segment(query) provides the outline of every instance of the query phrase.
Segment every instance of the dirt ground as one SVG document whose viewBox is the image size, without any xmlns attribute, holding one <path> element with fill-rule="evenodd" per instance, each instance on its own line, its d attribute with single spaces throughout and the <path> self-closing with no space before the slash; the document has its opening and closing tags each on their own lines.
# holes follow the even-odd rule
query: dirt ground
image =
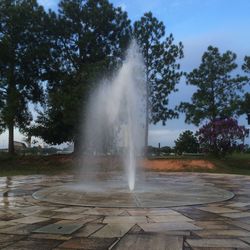
<svg viewBox="0 0 250 250">
<path fill-rule="evenodd" d="M 142 164 L 148 170 L 168 171 L 183 171 L 193 169 L 214 169 L 215 165 L 207 160 L 199 159 L 195 159 L 191 160 L 185 159 L 181 160 L 177 159 L 170 160 L 172 159 L 163 160 L 161 159 L 159 160 L 144 160 Z"/>
</svg>

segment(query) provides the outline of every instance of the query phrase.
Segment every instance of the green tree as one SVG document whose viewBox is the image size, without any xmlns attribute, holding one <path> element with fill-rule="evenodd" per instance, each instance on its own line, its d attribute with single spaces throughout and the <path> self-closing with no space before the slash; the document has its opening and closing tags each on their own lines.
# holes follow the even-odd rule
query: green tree
<svg viewBox="0 0 250 250">
<path fill-rule="evenodd" d="M 148 146 L 148 127 L 149 123 L 155 124 L 161 121 L 165 125 L 166 120 L 174 118 L 178 115 L 174 110 L 168 107 L 169 100 L 168 99 L 169 94 L 173 91 L 177 91 L 176 86 L 182 76 L 182 72 L 179 71 L 180 67 L 179 61 L 183 56 L 183 47 L 182 43 L 174 44 L 174 38 L 172 34 L 166 37 L 165 34 L 165 27 L 163 23 L 155 18 L 151 12 L 147 12 L 139 21 L 135 21 L 133 30 L 134 36 L 137 40 L 144 56 L 145 68 L 145 76 L 147 85 L 146 90 L 146 111 L 145 146 Z"/>
<path fill-rule="evenodd" d="M 32 119 L 32 115 L 28 106 L 29 102 L 37 103 L 41 100 L 43 92 L 41 82 L 43 71 L 43 66 L 47 54 L 46 39 L 44 35 L 44 23 L 46 20 L 46 16 L 42 7 L 38 5 L 35 0 L 19 0 L 15 1 L 7 0 L 2 0 L 0 3 L 0 126 L 2 131 L 8 128 L 9 134 L 9 146 L 8 144 L 9 153 L 14 154 L 14 126 L 22 130 L 26 128 Z"/>
<path fill-rule="evenodd" d="M 183 152 L 188 153 L 197 153 L 199 149 L 199 144 L 197 139 L 191 130 L 187 130 L 185 131 L 179 135 L 179 137 L 175 142 L 175 150 L 178 154 L 182 154 Z"/>
<path fill-rule="evenodd" d="M 245 56 L 244 60 L 244 64 L 243 64 L 242 68 L 246 73 L 250 73 L 250 56 Z"/>
<path fill-rule="evenodd" d="M 248 118 L 248 122 L 250 125 L 250 93 L 245 93 L 243 100 L 240 101 L 240 109 L 238 115 L 247 114 Z M 247 73 L 250 73 L 250 56 L 246 56 L 244 59 L 244 64 L 242 66 L 243 71 Z M 248 81 L 250 80 L 248 77 Z"/>
<path fill-rule="evenodd" d="M 207 50 L 202 57 L 202 61 L 199 68 L 195 69 L 186 76 L 187 84 L 193 85 L 197 88 L 196 92 L 192 95 L 191 103 L 184 102 L 179 105 L 179 110 L 186 113 L 186 122 L 198 125 L 205 120 L 214 121 L 216 118 L 231 117 L 237 113 L 239 101 L 241 97 L 240 93 L 244 92 L 242 87 L 246 84 L 247 78 L 237 75 L 232 77 L 232 72 L 237 68 L 237 64 L 235 62 L 237 55 L 230 51 L 220 54 L 219 49 L 215 47 L 209 46 Z"/>
<path fill-rule="evenodd" d="M 127 13 L 122 11 L 121 8 L 116 8 L 106 0 L 62 0 L 59 4 L 59 14 L 50 13 L 51 21 L 50 27 L 51 31 L 52 47 L 50 64 L 48 64 L 47 73 L 48 86 L 47 97 L 47 104 L 43 113 L 41 113 L 38 119 L 38 125 L 34 131 L 36 135 L 40 136 L 48 143 L 56 144 L 69 141 L 73 141 L 77 150 L 80 137 L 80 127 L 82 123 L 83 115 L 83 111 L 91 89 L 93 88 L 98 79 L 105 74 L 107 76 L 120 63 L 130 39 L 131 30 L 130 23 L 127 17 Z"/>
</svg>

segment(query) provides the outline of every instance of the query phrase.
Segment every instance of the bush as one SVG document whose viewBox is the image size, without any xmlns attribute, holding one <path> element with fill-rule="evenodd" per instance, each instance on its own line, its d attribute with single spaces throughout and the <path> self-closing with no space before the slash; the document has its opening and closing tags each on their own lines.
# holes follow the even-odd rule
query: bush
<svg viewBox="0 0 250 250">
<path fill-rule="evenodd" d="M 205 152 L 211 153 L 217 156 L 224 156 L 231 153 L 235 151 L 244 151 L 244 140 L 246 136 L 248 136 L 249 131 L 243 126 L 239 126 L 237 120 L 230 118 L 226 118 L 224 119 L 217 119 L 208 123 L 199 129 L 198 133 L 197 133 L 200 146 L 203 150 Z"/>
</svg>

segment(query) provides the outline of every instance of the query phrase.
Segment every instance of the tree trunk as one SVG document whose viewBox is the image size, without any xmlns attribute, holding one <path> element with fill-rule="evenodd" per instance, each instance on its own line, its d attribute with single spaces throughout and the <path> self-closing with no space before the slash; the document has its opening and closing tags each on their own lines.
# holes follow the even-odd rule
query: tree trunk
<svg viewBox="0 0 250 250">
<path fill-rule="evenodd" d="M 13 124 L 14 123 L 8 125 L 9 136 L 8 141 L 8 153 L 12 155 L 15 153 L 14 144 L 14 128 Z"/>
<path fill-rule="evenodd" d="M 144 144 L 145 148 L 145 154 L 147 154 L 148 141 L 148 137 L 149 123 L 149 108 L 148 93 L 148 87 L 147 85 L 146 96 L 146 110 L 145 125 L 145 146 Z"/>
</svg>

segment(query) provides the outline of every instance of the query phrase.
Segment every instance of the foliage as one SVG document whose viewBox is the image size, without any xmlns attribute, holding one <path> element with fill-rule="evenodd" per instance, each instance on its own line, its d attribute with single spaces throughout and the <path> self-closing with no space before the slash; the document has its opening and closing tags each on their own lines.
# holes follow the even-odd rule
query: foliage
<svg viewBox="0 0 250 250">
<path fill-rule="evenodd" d="M 239 104 L 240 108 L 238 114 L 240 115 L 245 114 L 249 115 L 250 113 L 250 93 L 246 93 L 244 96 L 244 97 L 240 102 L 240 106 Z M 246 73 L 250 73 L 250 56 L 246 56 L 244 59 L 244 63 L 242 67 L 242 68 Z M 248 123 L 250 123 L 249 116 L 248 118 Z M 248 80 L 250 80 L 249 78 Z"/>
<path fill-rule="evenodd" d="M 35 0 L 21 0 L 17 1 L 3 0 L 0 3 L 0 132 L 8 128 L 9 132 L 9 152 L 14 154 L 13 134 L 14 126 L 22 130 L 26 128 L 30 124 L 32 117 L 28 106 L 29 102 L 37 103 L 42 100 L 42 86 L 41 82 L 43 74 L 43 67 L 45 63 L 48 50 L 45 43 L 46 39 L 44 25 L 46 19 L 46 15 L 42 7 L 37 4 Z"/>
<path fill-rule="evenodd" d="M 202 61 L 199 67 L 186 75 L 187 84 L 194 85 L 197 89 L 195 93 L 193 94 L 191 103 L 182 102 L 178 109 L 181 111 L 186 113 L 186 122 L 196 124 L 194 125 L 199 125 L 202 121 L 207 119 L 211 121 L 215 120 L 216 118 L 231 117 L 236 113 L 239 107 L 239 102 L 241 98 L 240 94 L 243 90 L 243 86 L 247 83 L 247 78 L 237 75 L 232 77 L 231 73 L 237 68 L 236 59 L 236 54 L 230 51 L 220 54 L 219 49 L 215 47 L 209 46 L 207 50 L 202 57 Z"/>
<path fill-rule="evenodd" d="M 217 156 L 223 156 L 227 154 L 231 153 L 236 150 L 244 150 L 244 140 L 246 136 L 248 136 L 249 131 L 243 126 L 239 126 L 237 120 L 230 118 L 226 118 L 224 119 L 217 119 L 208 123 L 199 129 L 197 133 L 200 146 L 205 152 L 211 153 Z"/>
<path fill-rule="evenodd" d="M 149 122 L 155 124 L 161 121 L 165 125 L 166 120 L 177 117 L 178 114 L 173 110 L 168 107 L 169 100 L 168 99 L 169 94 L 173 91 L 177 91 L 176 86 L 182 75 L 179 69 L 180 69 L 179 59 L 183 58 L 183 47 L 182 43 L 174 44 L 174 38 L 171 33 L 167 38 L 165 35 L 165 27 L 163 23 L 155 18 L 151 12 L 147 12 L 139 21 L 135 21 L 133 32 L 134 36 L 137 40 L 144 56 L 145 68 L 145 73 L 147 85 L 147 90 L 146 97 L 147 101 L 146 108 L 146 137 L 145 139 L 147 147 L 148 125 Z"/>
<path fill-rule="evenodd" d="M 188 130 L 185 131 L 179 135 L 179 137 L 175 142 L 175 150 L 178 154 L 187 153 L 197 153 L 199 150 L 199 144 L 197 139 L 192 131 Z"/>
<path fill-rule="evenodd" d="M 120 63 L 129 40 L 131 31 L 130 22 L 127 17 L 127 13 L 122 11 L 121 8 L 116 8 L 106 0 L 62 0 L 59 4 L 59 14 L 50 13 L 50 28 L 51 32 L 52 48 L 50 56 L 51 60 L 47 68 L 47 79 L 48 83 L 47 100 L 47 105 L 38 118 L 38 125 L 32 132 L 41 137 L 48 143 L 56 144 L 69 141 L 74 141 L 76 148 L 79 140 L 79 131 L 84 112 L 85 105 L 91 90 L 102 74 L 108 75 Z"/>
<path fill-rule="evenodd" d="M 250 56 L 245 56 L 244 60 L 244 64 L 243 64 L 242 68 L 246 73 L 250 73 Z"/>
</svg>

